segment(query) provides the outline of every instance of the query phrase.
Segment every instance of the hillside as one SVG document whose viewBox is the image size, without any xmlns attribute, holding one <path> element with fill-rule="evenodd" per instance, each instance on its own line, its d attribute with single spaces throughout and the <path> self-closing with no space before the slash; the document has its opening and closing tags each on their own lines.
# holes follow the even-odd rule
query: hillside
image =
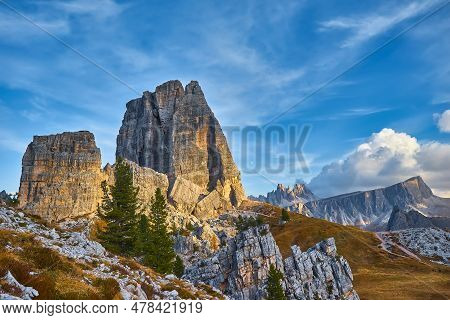
<svg viewBox="0 0 450 320">
<path fill-rule="evenodd" d="M 291 214 L 291 221 L 281 227 L 278 222 L 280 209 L 266 204 L 246 202 L 244 206 L 247 210 L 251 208 L 266 215 L 270 223 L 272 232 L 283 256 L 289 255 L 290 246 L 297 243 L 303 251 L 323 239 L 334 236 L 339 253 L 347 259 L 353 272 L 354 278 L 354 286 L 361 299 L 448 299 L 450 295 L 450 267 L 443 266 L 432 263 L 425 259 L 421 261 L 405 256 L 399 256 L 397 252 L 389 253 L 381 248 L 381 241 L 377 238 L 375 233 L 365 231 L 353 226 L 345 226 L 323 220 L 295 214 Z"/>
<path fill-rule="evenodd" d="M 0 207 L 0 299 L 13 299 L 17 298 L 28 299 L 103 299 L 211 299 L 224 298 L 221 294 L 206 285 L 195 286 L 188 282 L 169 275 L 165 277 L 142 265 L 130 258 L 115 256 L 108 252 L 98 243 L 88 239 L 89 225 L 86 220 L 74 221 L 49 227 L 37 220 L 25 216 L 19 212 Z"/>
</svg>

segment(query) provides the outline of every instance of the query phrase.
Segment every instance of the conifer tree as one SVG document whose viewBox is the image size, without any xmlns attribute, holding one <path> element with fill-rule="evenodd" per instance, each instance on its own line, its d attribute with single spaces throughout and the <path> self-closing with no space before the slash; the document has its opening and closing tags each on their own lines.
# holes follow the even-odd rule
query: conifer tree
<svg viewBox="0 0 450 320">
<path fill-rule="evenodd" d="M 118 254 L 129 255 L 132 253 L 135 242 L 137 218 L 137 213 L 139 206 L 137 196 L 139 189 L 133 186 L 133 178 L 130 166 L 122 159 L 118 158 L 115 167 L 115 185 L 109 189 L 105 181 L 102 184 L 103 194 L 103 201 L 99 209 L 99 216 L 106 224 L 104 230 L 99 231 L 99 237 L 103 245 L 112 252 Z"/>
<path fill-rule="evenodd" d="M 278 270 L 271 264 L 270 267 L 268 276 L 267 291 L 268 295 L 267 299 L 270 300 L 284 300 L 286 299 L 283 288 L 281 284 L 281 280 L 283 279 L 283 274 Z"/>
<path fill-rule="evenodd" d="M 286 222 L 290 221 L 290 217 L 288 212 L 287 210 L 283 208 L 281 213 L 281 217 L 282 221 Z"/>
<path fill-rule="evenodd" d="M 180 278 L 184 273 L 185 268 L 183 262 L 181 258 L 177 255 L 174 263 L 173 272 L 176 276 Z"/>
<path fill-rule="evenodd" d="M 150 241 L 150 229 L 149 220 L 147 216 L 143 214 L 141 214 L 139 218 L 138 224 L 136 230 L 136 236 L 134 248 L 134 252 L 136 256 L 141 256 L 145 255 L 148 251 L 150 246 L 151 246 Z"/>
<path fill-rule="evenodd" d="M 160 188 L 156 188 L 155 195 L 151 200 L 150 209 L 151 213 L 149 218 L 150 226 L 150 239 L 146 254 L 144 258 L 144 263 L 158 272 L 163 274 L 167 274 L 173 272 L 175 255 L 173 247 L 173 242 L 167 221 L 167 214 L 166 201 L 162 193 Z"/>
</svg>

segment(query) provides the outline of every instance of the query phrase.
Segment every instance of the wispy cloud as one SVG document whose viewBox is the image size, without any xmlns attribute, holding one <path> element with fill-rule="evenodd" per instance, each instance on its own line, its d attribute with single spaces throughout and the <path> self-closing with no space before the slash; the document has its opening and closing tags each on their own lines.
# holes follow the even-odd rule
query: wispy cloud
<svg viewBox="0 0 450 320">
<path fill-rule="evenodd" d="M 109 18 L 117 16 L 126 8 L 126 5 L 122 5 L 112 0 L 99 0 L 95 1 L 87 0 L 71 0 L 73 1 L 57 2 L 52 1 L 50 2 L 43 2 L 44 5 L 52 6 L 58 10 L 67 14 L 82 15 L 89 15 L 95 17 L 93 18 L 102 19 Z"/>
<path fill-rule="evenodd" d="M 0 36 L 3 41 L 18 43 L 24 43 L 37 42 L 43 37 L 48 37 L 44 33 L 33 26 L 23 18 L 11 12 L 0 11 Z M 70 25 L 66 19 L 57 18 L 53 18 L 43 14 L 35 14 L 27 14 L 34 22 L 50 32 L 57 35 L 67 35 L 70 31 Z"/>
<path fill-rule="evenodd" d="M 371 107 L 355 107 L 344 110 L 340 112 L 336 112 L 331 114 L 315 117 L 311 120 L 319 121 L 326 120 L 339 120 L 343 119 L 361 117 L 368 116 L 389 111 L 390 111 L 394 108 L 381 107 L 377 107 L 373 106 Z"/>
<path fill-rule="evenodd" d="M 349 31 L 350 35 L 342 42 L 341 47 L 353 47 L 358 45 L 391 29 L 400 23 L 416 16 L 424 12 L 438 1 L 430 0 L 429 1 L 413 2 L 405 6 L 389 6 L 385 8 L 381 8 L 378 13 L 367 15 L 348 17 L 340 17 L 325 21 L 320 23 L 320 31 L 341 30 Z"/>
</svg>

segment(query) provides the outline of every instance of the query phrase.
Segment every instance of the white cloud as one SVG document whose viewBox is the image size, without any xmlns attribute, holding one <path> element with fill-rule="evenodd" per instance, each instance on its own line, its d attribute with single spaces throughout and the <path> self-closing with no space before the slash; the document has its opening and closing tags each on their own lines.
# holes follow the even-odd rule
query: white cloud
<svg viewBox="0 0 450 320">
<path fill-rule="evenodd" d="M 366 142 L 361 144 L 352 152 L 343 159 L 324 166 L 319 175 L 312 179 L 309 185 L 317 194 L 323 197 L 351 192 L 388 186 L 418 175 L 422 176 L 437 195 L 450 195 L 450 161 L 450 145 L 437 142 L 420 143 L 417 139 L 405 133 L 400 133 L 386 128 L 373 134 Z"/>
<path fill-rule="evenodd" d="M 340 17 L 322 22 L 320 25 L 320 31 L 334 30 L 347 30 L 351 33 L 349 37 L 345 39 L 341 46 L 342 47 L 352 47 L 368 40 L 369 39 L 387 31 L 399 23 L 416 16 L 429 8 L 429 7 L 437 1 L 432 0 L 428 1 L 414 2 L 402 7 L 386 8 L 381 12 L 365 16 L 353 17 Z"/>
<path fill-rule="evenodd" d="M 445 132 L 450 133 L 450 109 L 449 109 L 440 114 L 435 114 L 435 117 L 437 121 L 438 128 L 439 128 L 441 132 Z"/>
</svg>

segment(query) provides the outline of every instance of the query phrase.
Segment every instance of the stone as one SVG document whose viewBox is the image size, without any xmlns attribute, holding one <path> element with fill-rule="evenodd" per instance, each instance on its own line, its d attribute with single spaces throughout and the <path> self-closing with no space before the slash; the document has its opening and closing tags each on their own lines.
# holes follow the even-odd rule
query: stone
<svg viewBox="0 0 450 320">
<path fill-rule="evenodd" d="M 200 197 L 202 193 L 202 189 L 197 185 L 181 177 L 177 177 L 175 181 L 169 194 L 169 198 L 176 207 L 177 208 L 183 211 L 192 212 L 198 202 Z"/>
<path fill-rule="evenodd" d="M 165 83 L 157 87 L 154 93 L 146 91 L 141 98 L 135 99 L 127 103 L 127 108 L 117 140 L 117 156 L 133 161 L 139 165 L 167 175 L 169 182 L 169 191 L 176 187 L 173 194 L 169 196 L 183 210 L 193 210 L 195 206 L 187 205 L 185 199 L 181 201 L 178 188 L 181 180 L 176 179 L 182 178 L 198 186 L 202 195 L 206 196 L 215 190 L 225 200 L 220 203 L 226 207 L 238 206 L 245 197 L 240 178 L 240 173 L 234 162 L 225 137 L 219 123 L 207 103 L 204 95 L 198 82 L 192 80 L 184 89 L 180 81 L 174 80 Z M 207 200 L 203 203 L 215 205 L 219 202 Z M 215 214 L 215 206 L 210 212 Z"/>
<path fill-rule="evenodd" d="M 204 282 L 220 290 L 232 299 L 264 299 L 267 295 L 266 289 L 269 269 L 271 264 L 284 275 L 283 285 L 286 295 L 289 299 L 359 299 L 352 283 L 353 277 L 349 264 L 343 257 L 337 255 L 337 250 L 333 238 L 326 239 L 303 253 L 297 245 L 291 247 L 292 255 L 283 261 L 278 247 L 267 225 L 251 228 L 238 234 L 233 238 L 229 239 L 226 245 L 209 257 L 198 261 L 186 268 L 184 277 L 193 282 Z"/>
<path fill-rule="evenodd" d="M 217 216 L 221 209 L 227 209 L 228 205 L 226 202 L 216 190 L 214 190 L 207 195 L 197 203 L 194 213 L 197 218 L 202 219 L 206 219 L 213 216 Z"/>
<path fill-rule="evenodd" d="M 27 148 L 22 161 L 22 173 L 19 194 L 19 207 L 50 222 L 89 215 L 96 212 L 97 206 L 101 199 L 101 183 L 103 176 L 101 169 L 101 156 L 100 151 L 97 147 L 92 133 L 85 131 L 78 132 L 67 132 L 60 134 L 44 136 L 35 136 Z"/>
</svg>

